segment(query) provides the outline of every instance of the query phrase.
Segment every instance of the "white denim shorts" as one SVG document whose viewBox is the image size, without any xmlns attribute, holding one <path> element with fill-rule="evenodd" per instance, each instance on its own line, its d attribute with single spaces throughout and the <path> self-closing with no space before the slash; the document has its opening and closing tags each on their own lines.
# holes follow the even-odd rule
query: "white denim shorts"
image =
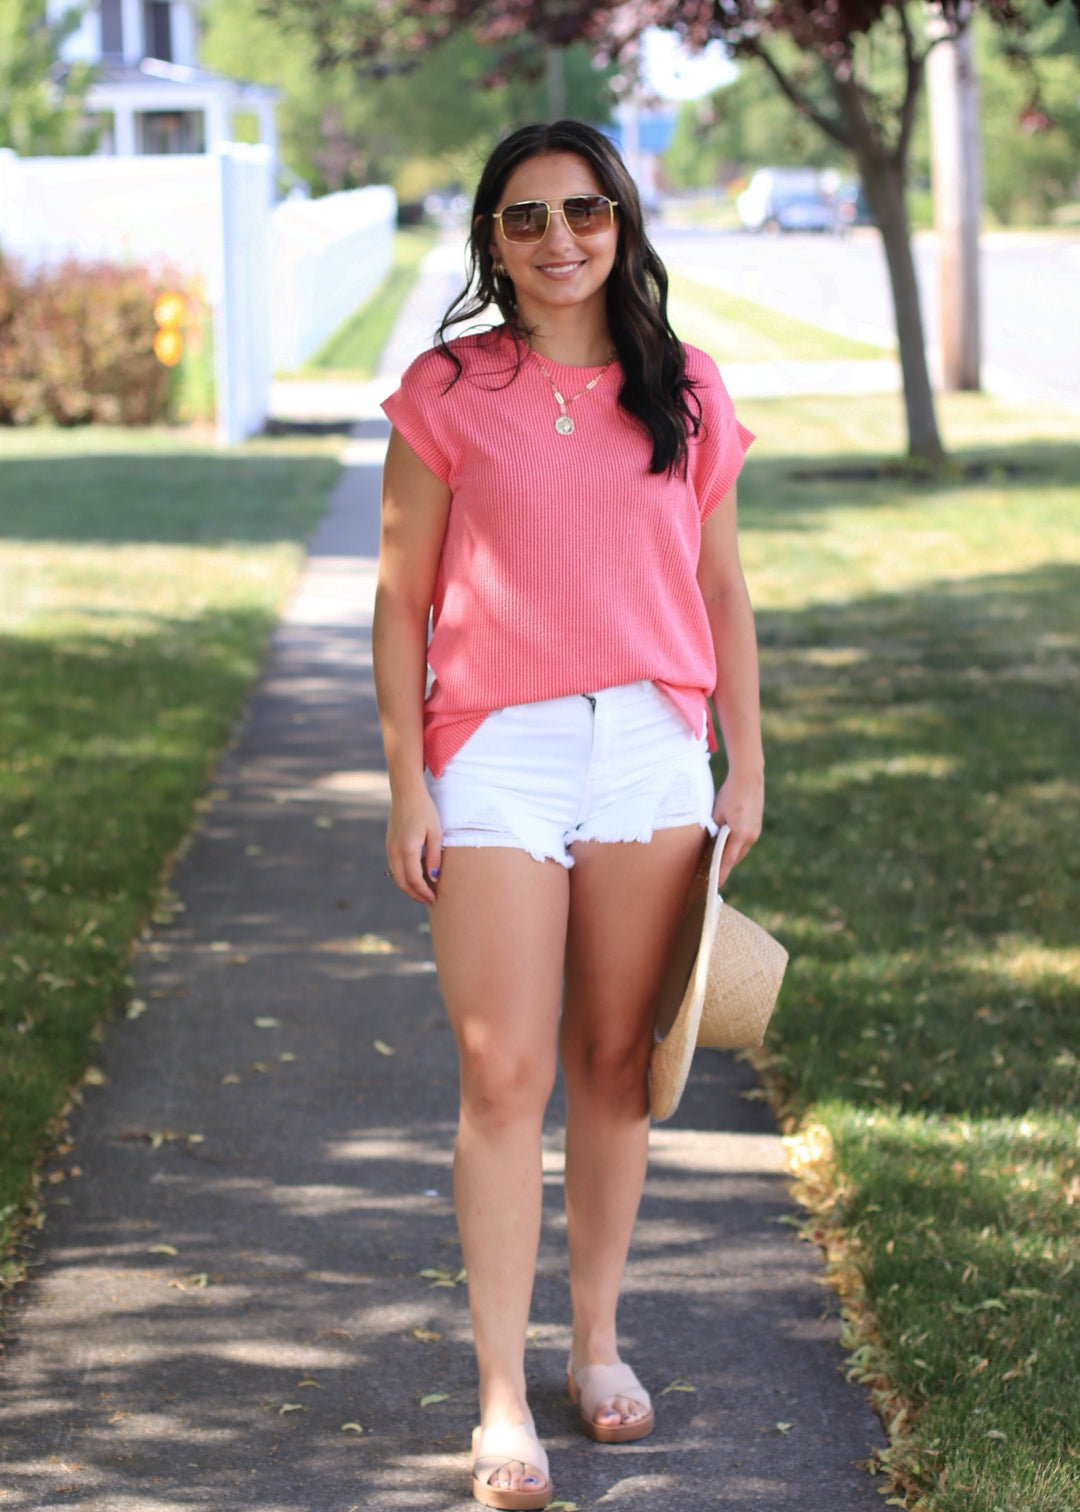
<svg viewBox="0 0 1080 1512">
<path fill-rule="evenodd" d="M 718 831 L 711 815 L 714 793 L 705 734 L 696 737 L 675 705 L 649 680 L 596 691 L 493 711 L 455 754 L 437 779 L 428 770 L 424 776 L 441 818 L 444 846 L 523 848 L 537 860 L 553 859 L 569 869 L 574 863 L 569 847 L 577 841 L 648 842 L 655 830 L 696 823 L 713 835 Z"/>
</svg>

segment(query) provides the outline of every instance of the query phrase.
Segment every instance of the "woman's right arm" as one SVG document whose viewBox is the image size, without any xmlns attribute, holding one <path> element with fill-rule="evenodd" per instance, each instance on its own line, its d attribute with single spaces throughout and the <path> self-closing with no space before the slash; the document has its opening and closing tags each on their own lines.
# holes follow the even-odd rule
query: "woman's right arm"
<svg viewBox="0 0 1080 1512">
<path fill-rule="evenodd" d="M 383 474 L 380 552 L 373 626 L 374 677 L 391 790 L 391 807 L 387 833 L 387 853 L 392 877 L 399 888 L 418 902 L 434 903 L 435 895 L 429 879 L 437 876 L 440 864 L 441 830 L 437 811 L 424 783 L 423 712 L 426 679 L 428 622 L 450 506 L 451 491 L 416 455 L 396 430 L 392 430 Z"/>
</svg>

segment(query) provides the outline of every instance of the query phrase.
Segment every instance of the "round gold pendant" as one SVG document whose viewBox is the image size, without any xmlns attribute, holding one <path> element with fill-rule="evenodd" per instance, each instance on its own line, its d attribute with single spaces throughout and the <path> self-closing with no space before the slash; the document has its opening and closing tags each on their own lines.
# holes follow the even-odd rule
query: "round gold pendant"
<svg viewBox="0 0 1080 1512">
<path fill-rule="evenodd" d="M 555 430 L 561 435 L 568 435 L 572 433 L 574 429 L 574 421 L 569 415 L 563 414 L 555 418 L 554 425 Z"/>
</svg>

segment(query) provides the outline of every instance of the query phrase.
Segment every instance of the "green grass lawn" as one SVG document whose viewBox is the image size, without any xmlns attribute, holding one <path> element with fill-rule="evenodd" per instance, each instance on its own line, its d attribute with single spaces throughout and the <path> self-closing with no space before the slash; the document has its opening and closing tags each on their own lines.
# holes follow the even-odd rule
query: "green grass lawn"
<svg viewBox="0 0 1080 1512">
<path fill-rule="evenodd" d="M 437 231 L 430 227 L 400 228 L 395 235 L 393 265 L 385 280 L 369 299 L 342 324 L 303 368 L 298 377 L 364 380 L 373 377 L 381 353 L 389 338 L 405 301 L 414 286 L 423 257 L 436 243 Z"/>
<path fill-rule="evenodd" d="M 760 630 L 769 794 L 765 836 L 729 891 L 787 944 L 792 960 L 762 1067 L 792 1134 L 812 1235 L 824 1244 L 847 1310 L 852 1369 L 870 1385 L 892 1434 L 893 1504 L 949 1512 L 1062 1512 L 1080 1506 L 1080 858 L 1080 530 L 1080 422 L 1011 410 L 979 396 L 953 396 L 942 402 L 943 428 L 960 461 L 985 464 L 981 481 L 837 480 L 837 473 L 902 450 L 898 400 L 746 402 L 739 412 L 759 437 L 740 485 L 742 547 Z"/>
<path fill-rule="evenodd" d="M 708 352 L 719 363 L 783 360 L 820 361 L 881 359 L 890 355 L 889 351 L 795 319 L 776 310 L 701 283 L 677 272 L 670 275 L 669 314 L 673 327 L 681 337 Z"/>
<path fill-rule="evenodd" d="M 320 514 L 338 465 L 329 446 L 265 441 L 223 452 L 169 434 L 40 430 L 0 433 L 3 506 L 0 512 L 0 1121 L 0 1288 L 19 1274 L 16 1234 L 33 1212 L 33 1175 L 46 1128 L 85 1069 L 101 1022 L 128 1002 L 130 945 L 154 904 L 166 862 L 190 830 L 211 764 L 234 727 L 282 599 L 298 568 L 303 543 Z"/>
</svg>

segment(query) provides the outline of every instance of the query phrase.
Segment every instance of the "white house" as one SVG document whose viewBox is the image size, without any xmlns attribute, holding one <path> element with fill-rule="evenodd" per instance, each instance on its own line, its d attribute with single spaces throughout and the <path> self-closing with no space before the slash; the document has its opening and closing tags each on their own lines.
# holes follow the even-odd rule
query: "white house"
<svg viewBox="0 0 1080 1512">
<path fill-rule="evenodd" d="M 270 149 L 272 175 L 276 176 L 277 150 L 274 108 L 279 95 L 277 90 L 224 77 L 198 67 L 198 0 L 87 0 L 78 27 L 64 42 L 61 54 L 66 61 L 93 63 L 97 72 L 85 98 L 88 113 L 106 118 L 98 149 L 101 154 L 123 156 L 213 153 L 220 144 L 233 141 L 237 113 L 256 116 L 260 142 Z M 71 0 L 47 0 L 50 19 L 57 20 L 71 9 Z"/>
</svg>

